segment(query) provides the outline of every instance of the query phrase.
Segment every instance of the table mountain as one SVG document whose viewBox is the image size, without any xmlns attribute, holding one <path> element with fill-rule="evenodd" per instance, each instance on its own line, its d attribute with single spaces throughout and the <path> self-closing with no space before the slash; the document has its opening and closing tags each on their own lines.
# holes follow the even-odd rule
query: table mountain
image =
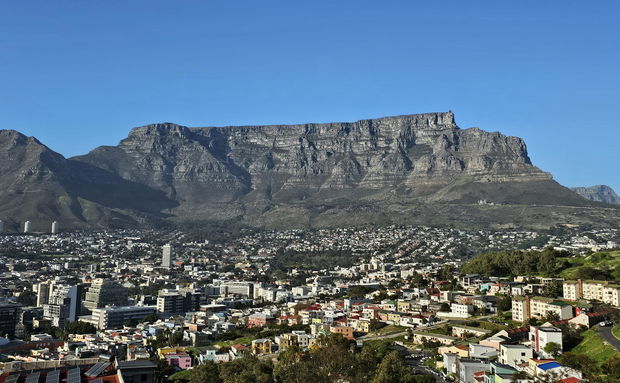
<svg viewBox="0 0 620 383">
<path fill-rule="evenodd" d="M 620 196 L 618 196 L 612 188 L 606 185 L 594 185 L 596 186 L 584 187 L 577 187 L 571 188 L 571 190 L 584 197 L 590 200 L 612 204 L 620 204 Z"/>
<path fill-rule="evenodd" d="M 51 151 L 36 140 L 12 131 L 3 131 L 0 137 L 0 154 L 5 160 L 0 167 L 0 216 L 19 222 L 25 219 L 53 219 L 70 222 L 62 225 L 132 225 L 164 221 L 173 222 L 235 221 L 255 226 L 312 226 L 393 222 L 421 222 L 443 220 L 437 224 L 454 224 L 453 220 L 474 221 L 484 225 L 514 221 L 512 213 L 498 214 L 512 206 L 536 205 L 593 206 L 591 202 L 553 181 L 552 177 L 532 164 L 522 139 L 474 128 L 459 129 L 451 112 L 398 116 L 344 123 L 190 128 L 171 123 L 154 124 L 135 128 L 116 146 L 102 146 L 85 155 L 67 159 Z M 478 206 L 489 213 L 478 219 L 471 206 Z M 463 211 L 470 211 L 468 218 L 457 218 Z M 492 214 L 487 206 L 497 206 Z"/>
</svg>

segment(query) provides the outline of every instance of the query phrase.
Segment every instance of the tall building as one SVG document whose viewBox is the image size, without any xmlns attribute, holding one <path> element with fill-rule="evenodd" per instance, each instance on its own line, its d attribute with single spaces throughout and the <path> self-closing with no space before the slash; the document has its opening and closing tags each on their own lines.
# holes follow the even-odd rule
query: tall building
<svg viewBox="0 0 620 383">
<path fill-rule="evenodd" d="M 51 319 L 53 325 L 57 327 L 64 327 L 67 322 L 72 322 L 76 321 L 81 313 L 82 291 L 83 285 L 53 285 L 48 304 L 43 304 L 44 317 Z"/>
<path fill-rule="evenodd" d="M 157 311 L 166 314 L 178 314 L 199 311 L 201 305 L 207 304 L 207 298 L 204 289 L 198 289 L 182 288 L 177 290 L 167 289 L 163 289 L 159 291 L 157 299 Z"/>
<path fill-rule="evenodd" d="M 171 245 L 167 244 L 162 247 L 162 267 L 170 269 L 172 266 L 173 249 Z"/>
<path fill-rule="evenodd" d="M 16 328 L 19 322 L 20 314 L 20 305 L 9 301 L 0 301 L 0 336 L 10 338 L 15 336 Z"/>
<path fill-rule="evenodd" d="M 184 313 L 184 296 L 179 293 L 175 291 L 165 291 L 161 290 L 158 295 L 156 307 L 158 312 L 165 314 L 179 314 Z"/>
<path fill-rule="evenodd" d="M 4 223 L 1 219 L 0 221 L 0 232 L 1 234 L 4 230 Z"/>
<path fill-rule="evenodd" d="M 31 221 L 25 221 L 24 226 L 24 233 L 29 233 L 31 230 L 31 225 L 32 227 Z"/>
<path fill-rule="evenodd" d="M 103 279 L 96 279 L 88 289 L 85 296 L 84 306 L 87 310 L 92 311 L 97 308 L 102 308 L 108 306 L 124 306 L 128 304 L 128 289 L 115 281 Z"/>
<path fill-rule="evenodd" d="M 45 304 L 49 304 L 50 288 L 50 283 L 48 282 L 41 282 L 33 286 L 33 290 L 37 295 L 37 304 L 36 302 L 37 307 L 41 307 Z"/>
<path fill-rule="evenodd" d="M 59 225 L 57 221 L 53 221 L 51 227 L 51 233 L 53 234 L 57 234 L 59 230 Z"/>
</svg>

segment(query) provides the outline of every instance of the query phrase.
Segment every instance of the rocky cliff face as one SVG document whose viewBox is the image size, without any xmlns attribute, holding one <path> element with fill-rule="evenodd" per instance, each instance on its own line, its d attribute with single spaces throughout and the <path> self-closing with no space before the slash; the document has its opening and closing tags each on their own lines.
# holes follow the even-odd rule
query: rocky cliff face
<svg viewBox="0 0 620 383">
<path fill-rule="evenodd" d="M 135 223 L 144 219 L 201 220 L 237 220 L 257 226 L 284 219 L 292 224 L 302 224 L 314 213 L 356 217 L 361 214 L 361 205 L 379 210 L 388 203 L 411 205 L 428 203 L 474 203 L 481 199 L 496 203 L 523 204 L 588 205 L 586 201 L 553 181 L 550 175 L 531 164 L 523 139 L 473 128 L 461 130 L 456 124 L 452 112 L 398 116 L 344 123 L 260 126 L 189 128 L 170 123 L 156 124 L 135 128 L 115 147 L 101 147 L 84 156 L 68 159 L 50 151 L 35 140 L 15 133 L 4 133 L 0 138 L 0 155 L 10 160 L 0 168 L 0 175 L 35 180 L 14 183 L 13 189 L 0 193 L 5 200 L 15 202 L 11 195 L 37 187 L 46 197 L 41 200 L 68 201 L 74 221 L 107 223 L 114 219 Z M 29 161 L 18 160 L 27 156 Z"/>
<path fill-rule="evenodd" d="M 611 204 L 620 204 L 620 196 L 618 196 L 612 188 L 606 185 L 597 185 L 589 187 L 576 187 L 570 189 L 578 194 L 590 200 L 595 201 Z"/>
<path fill-rule="evenodd" d="M 538 181 L 552 178 L 531 164 L 524 142 L 519 138 L 473 129 L 461 130 L 455 123 L 451 112 L 392 117 L 347 123 L 205 128 L 188 128 L 172 124 L 158 124 L 136 128 L 116 147 L 103 147 L 76 159 L 111 171 L 125 178 L 165 191 L 172 198 L 195 200 L 232 200 L 253 192 L 262 193 L 267 197 L 286 200 L 296 195 L 305 197 L 319 191 L 351 189 L 376 190 L 406 186 L 446 185 L 464 176 L 475 182 Z"/>
</svg>

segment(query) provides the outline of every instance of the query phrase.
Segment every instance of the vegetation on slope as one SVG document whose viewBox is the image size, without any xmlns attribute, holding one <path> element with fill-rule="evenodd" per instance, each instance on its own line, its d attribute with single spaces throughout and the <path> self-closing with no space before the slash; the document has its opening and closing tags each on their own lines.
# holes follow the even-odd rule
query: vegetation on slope
<svg viewBox="0 0 620 383">
<path fill-rule="evenodd" d="M 574 354 L 585 355 L 595 361 L 600 365 L 615 356 L 619 355 L 618 351 L 608 344 L 604 342 L 603 338 L 597 333 L 595 329 L 589 329 L 582 334 L 583 340 L 570 351 Z"/>
<path fill-rule="evenodd" d="M 536 275 L 548 277 L 555 277 L 560 276 L 566 279 L 594 279 L 620 282 L 620 251 L 613 251 L 599 252 L 581 256 L 574 256 L 565 251 L 559 251 L 552 248 L 547 248 L 541 251 L 504 251 L 480 254 L 474 257 L 463 266 L 462 272 L 466 274 L 481 274 L 481 275 L 502 277 L 522 275 Z"/>
</svg>

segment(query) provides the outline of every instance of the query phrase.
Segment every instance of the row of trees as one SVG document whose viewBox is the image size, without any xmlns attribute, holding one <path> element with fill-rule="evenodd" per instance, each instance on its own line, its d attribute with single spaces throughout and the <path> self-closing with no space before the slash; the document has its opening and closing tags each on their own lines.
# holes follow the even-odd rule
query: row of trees
<svg viewBox="0 0 620 383">
<path fill-rule="evenodd" d="M 306 352 L 294 347 L 281 352 L 275 364 L 252 357 L 247 357 L 219 365 L 212 363 L 203 364 L 192 369 L 181 378 L 188 383 L 301 383 L 314 382 L 333 383 L 345 381 L 353 383 L 430 383 L 436 381 L 432 375 L 414 375 L 411 368 L 407 367 L 398 353 L 385 347 L 378 348 L 366 346 L 360 351 L 356 349 L 355 344 L 339 336 L 332 335 L 320 338 L 320 347 Z"/>
</svg>

